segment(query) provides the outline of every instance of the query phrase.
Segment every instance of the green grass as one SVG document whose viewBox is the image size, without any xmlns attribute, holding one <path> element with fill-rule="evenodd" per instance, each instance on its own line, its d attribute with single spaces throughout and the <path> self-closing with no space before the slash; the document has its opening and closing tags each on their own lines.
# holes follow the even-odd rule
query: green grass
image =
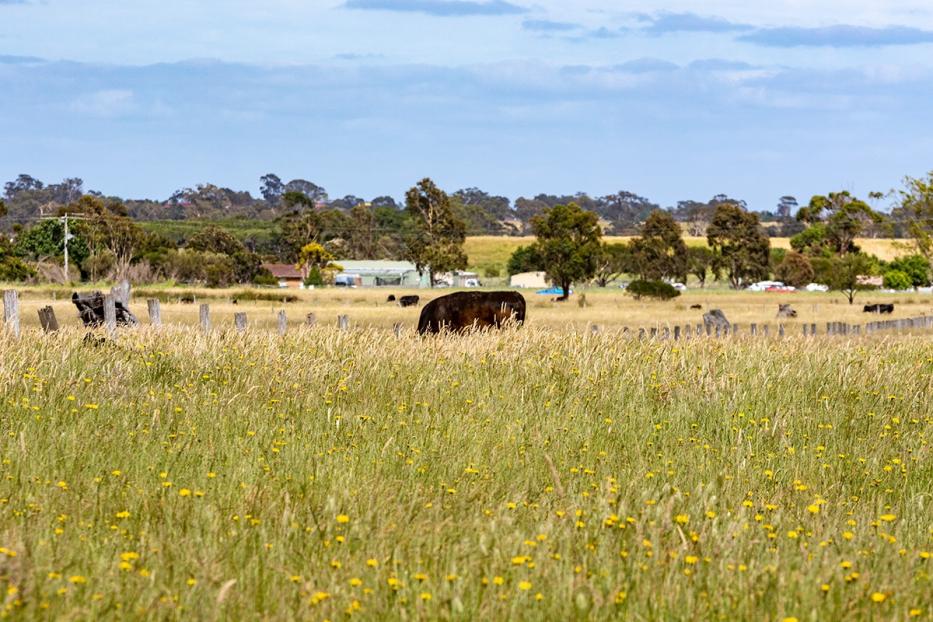
<svg viewBox="0 0 933 622">
<path fill-rule="evenodd" d="M 6 612 L 25 619 L 439 619 L 681 619 L 828 620 L 929 618 L 933 540 L 931 430 L 933 423 L 933 344 L 926 338 L 641 342 L 541 329 L 440 339 L 395 338 L 390 331 L 313 329 L 278 339 L 270 333 L 200 335 L 184 327 L 124 332 L 115 343 L 85 347 L 77 330 L 46 338 L 30 330 L 19 342 L 0 336 L 3 421 L 0 472 L 0 580 Z"/>
</svg>

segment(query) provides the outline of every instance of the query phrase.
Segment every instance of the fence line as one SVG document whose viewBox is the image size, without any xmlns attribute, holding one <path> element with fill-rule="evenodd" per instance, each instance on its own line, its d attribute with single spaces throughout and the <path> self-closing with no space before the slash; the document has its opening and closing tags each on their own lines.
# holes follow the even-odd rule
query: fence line
<svg viewBox="0 0 933 622">
<path fill-rule="evenodd" d="M 637 329 L 637 335 L 626 326 L 621 327 L 621 336 L 635 336 L 639 339 L 666 340 L 690 340 L 704 337 L 717 339 L 734 338 L 771 338 L 771 326 L 767 324 L 749 323 L 747 332 L 741 324 L 709 323 L 663 325 Z M 816 323 L 800 324 L 803 338 L 844 336 L 849 337 L 868 336 L 891 331 L 897 332 L 933 329 L 933 315 L 868 322 L 864 324 L 854 324 L 832 321 L 826 322 L 824 333 L 820 334 Z M 3 307 L 4 329 L 16 337 L 21 334 L 19 296 L 17 290 L 4 290 L 3 295 Z M 129 297 L 129 286 L 122 284 L 104 297 L 104 326 L 109 336 L 115 336 L 117 331 L 116 302 Z M 51 305 L 38 310 L 40 324 L 44 333 L 53 333 L 59 330 L 60 326 Z M 148 299 L 147 308 L 151 326 L 157 328 L 163 325 L 159 300 Z M 212 329 L 209 304 L 201 304 L 199 308 L 199 323 L 201 331 L 208 334 Z M 276 316 L 276 328 L 279 336 L 286 336 L 289 324 L 286 312 L 280 309 Z M 234 313 L 234 325 L 237 332 L 245 333 L 249 324 L 246 312 Z M 350 331 L 350 316 L 340 314 L 337 318 L 337 329 L 342 332 Z M 305 316 L 304 327 L 314 327 L 317 323 L 317 316 L 312 312 Z M 788 333 L 786 324 L 779 323 L 775 334 L 783 339 Z M 590 325 L 590 332 L 594 335 L 606 334 L 602 326 Z M 399 337 L 405 332 L 402 323 L 396 323 L 393 327 L 394 334 Z"/>
</svg>

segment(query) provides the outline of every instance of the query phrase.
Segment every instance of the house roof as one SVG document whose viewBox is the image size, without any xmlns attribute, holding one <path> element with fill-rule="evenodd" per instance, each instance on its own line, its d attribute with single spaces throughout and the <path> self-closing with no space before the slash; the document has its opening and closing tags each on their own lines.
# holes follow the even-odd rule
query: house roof
<svg viewBox="0 0 933 622">
<path fill-rule="evenodd" d="M 263 264 L 263 268 L 267 269 L 275 278 L 284 279 L 299 279 L 304 278 L 302 274 L 294 265 L 288 264 Z"/>
</svg>

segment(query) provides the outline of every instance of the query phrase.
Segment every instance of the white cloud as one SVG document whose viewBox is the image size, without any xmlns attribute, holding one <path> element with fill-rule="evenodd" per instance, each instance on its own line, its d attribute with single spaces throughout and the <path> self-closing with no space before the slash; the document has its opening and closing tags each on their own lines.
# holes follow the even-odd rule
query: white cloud
<svg viewBox="0 0 933 622">
<path fill-rule="evenodd" d="M 133 91 L 124 89 L 106 89 L 80 95 L 72 101 L 71 108 L 76 112 L 88 115 L 102 117 L 113 117 L 128 114 L 134 111 L 135 107 L 134 95 Z"/>
</svg>

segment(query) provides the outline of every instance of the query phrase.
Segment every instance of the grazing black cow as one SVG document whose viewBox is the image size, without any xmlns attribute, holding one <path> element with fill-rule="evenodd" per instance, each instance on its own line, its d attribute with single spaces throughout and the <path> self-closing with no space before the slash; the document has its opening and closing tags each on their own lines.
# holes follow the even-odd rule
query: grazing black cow
<svg viewBox="0 0 933 622">
<path fill-rule="evenodd" d="M 458 292 L 433 300 L 424 307 L 420 316 L 418 328 L 419 334 L 438 333 L 444 331 L 461 332 L 473 328 L 500 327 L 508 320 L 513 318 L 517 325 L 524 323 L 526 312 L 526 301 L 518 292 Z"/>
<path fill-rule="evenodd" d="M 388 303 L 392 302 L 396 302 L 396 297 L 394 294 L 390 294 L 387 298 L 386 302 Z"/>
<path fill-rule="evenodd" d="M 870 304 L 868 305 L 864 305 L 863 310 L 864 313 L 893 314 L 894 310 L 894 304 Z"/>
<path fill-rule="evenodd" d="M 691 305 L 690 309 L 693 310 L 702 310 L 702 308 L 703 308 L 701 304 L 693 304 L 695 305 Z"/>
<path fill-rule="evenodd" d="M 400 306 L 404 308 L 407 307 L 417 306 L 420 301 L 420 296 L 416 295 L 401 296 L 398 301 Z"/>
</svg>

